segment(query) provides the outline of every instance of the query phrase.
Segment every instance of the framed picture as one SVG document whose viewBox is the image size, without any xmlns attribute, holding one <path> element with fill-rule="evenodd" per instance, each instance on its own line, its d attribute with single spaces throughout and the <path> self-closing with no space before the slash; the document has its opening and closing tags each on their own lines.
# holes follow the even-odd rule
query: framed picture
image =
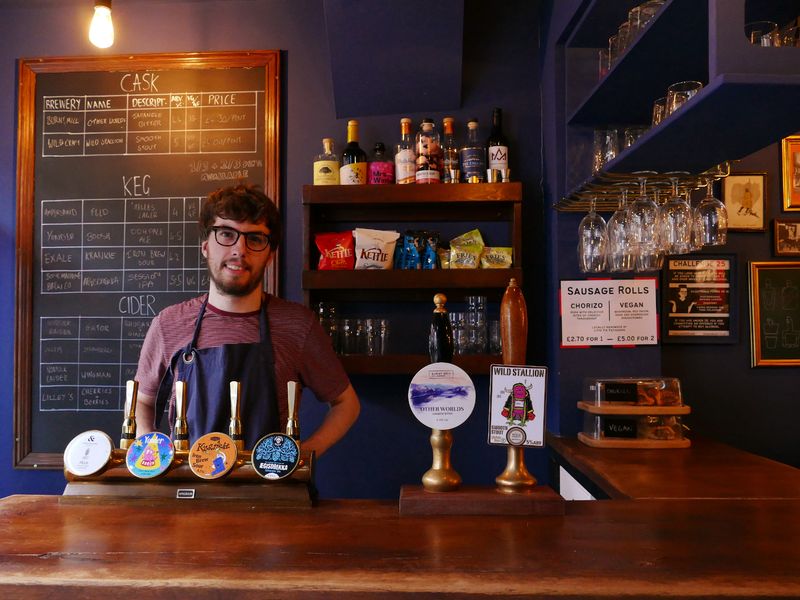
<svg viewBox="0 0 800 600">
<path fill-rule="evenodd" d="M 751 345 L 751 363 L 752 367 L 767 366 L 800 366 L 800 262 L 750 262 Z"/>
<path fill-rule="evenodd" d="M 786 211 L 800 211 L 800 135 L 795 135 L 786 137 L 782 141 L 782 150 L 781 154 L 783 187 L 783 209 Z"/>
<path fill-rule="evenodd" d="M 735 231 L 764 231 L 766 224 L 765 212 L 767 205 L 767 173 L 736 173 L 730 175 L 722 180 L 722 199 L 727 209 L 728 215 L 728 229 Z"/>
<path fill-rule="evenodd" d="M 734 343 L 738 341 L 738 321 L 736 280 L 736 258 L 734 254 L 716 255 L 704 254 L 667 257 L 662 272 L 661 299 L 661 338 L 663 343 L 698 343 L 707 344 Z"/>
<path fill-rule="evenodd" d="M 776 219 L 774 221 L 774 252 L 776 256 L 800 256 L 800 219 Z"/>
</svg>

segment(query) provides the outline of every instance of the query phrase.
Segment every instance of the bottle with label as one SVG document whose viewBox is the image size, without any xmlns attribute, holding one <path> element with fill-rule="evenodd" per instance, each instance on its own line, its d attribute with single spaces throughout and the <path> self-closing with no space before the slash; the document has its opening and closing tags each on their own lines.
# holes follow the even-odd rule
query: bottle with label
<svg viewBox="0 0 800 600">
<path fill-rule="evenodd" d="M 466 144 L 460 149 L 460 161 L 462 181 L 469 183 L 480 183 L 485 181 L 486 164 L 485 159 L 485 149 L 478 139 L 478 132 L 479 124 L 478 119 L 473 118 L 468 123 L 468 136 Z"/>
<path fill-rule="evenodd" d="M 334 140 L 330 138 L 323 138 L 323 152 L 315 157 L 313 167 L 314 171 L 313 180 L 313 185 L 339 185 L 339 171 L 340 167 L 339 160 L 334 149 Z"/>
<path fill-rule="evenodd" d="M 414 147 L 414 143 L 411 133 L 411 119 L 404 116 L 401 120 L 401 138 L 399 144 L 397 144 L 395 156 L 395 180 L 397 184 L 411 184 L 415 183 L 416 171 L 416 155 Z"/>
<path fill-rule="evenodd" d="M 394 182 L 394 162 L 386 151 L 384 144 L 378 141 L 374 147 L 373 155 L 368 165 L 368 184 L 390 184 Z"/>
<path fill-rule="evenodd" d="M 508 171 L 508 143 L 502 131 L 502 110 L 494 107 L 492 117 L 492 128 L 487 143 L 487 168 L 500 171 L 500 176 L 506 179 L 506 174 Z"/>
<path fill-rule="evenodd" d="M 439 134 L 433 120 L 427 118 L 422 121 L 419 131 L 416 136 L 416 151 L 417 155 L 416 170 L 416 184 L 441 183 L 442 159 L 442 151 Z"/>
<path fill-rule="evenodd" d="M 349 120 L 347 127 L 347 138 L 348 142 L 342 154 L 342 158 L 340 172 L 340 183 L 343 185 L 357 185 L 366 184 L 367 180 L 367 158 L 366 154 L 360 147 L 358 141 L 358 120 Z"/>
<path fill-rule="evenodd" d="M 459 160 L 459 153 L 454 134 L 454 119 L 446 116 L 443 120 L 443 128 L 444 134 L 442 146 L 443 148 L 443 159 L 442 164 L 443 168 L 442 175 L 442 181 L 445 183 L 458 183 L 460 179 Z"/>
</svg>

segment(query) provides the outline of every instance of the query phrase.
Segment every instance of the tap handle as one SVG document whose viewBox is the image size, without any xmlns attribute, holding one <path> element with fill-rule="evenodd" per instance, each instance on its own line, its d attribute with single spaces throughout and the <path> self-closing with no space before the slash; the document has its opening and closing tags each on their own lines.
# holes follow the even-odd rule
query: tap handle
<svg viewBox="0 0 800 600">
<path fill-rule="evenodd" d="M 244 450 L 244 440 L 241 423 L 240 415 L 241 383 L 238 381 L 230 381 L 230 401 L 231 415 L 229 423 L 229 435 L 233 440 L 238 450 Z"/>
<path fill-rule="evenodd" d="M 188 444 L 189 440 L 188 429 L 188 425 L 186 419 L 187 385 L 185 381 L 178 381 L 175 383 L 176 403 L 176 418 L 174 432 L 175 449 L 179 451 L 188 451 Z"/>
<path fill-rule="evenodd" d="M 128 380 L 126 383 L 126 397 L 124 409 L 124 417 L 120 442 L 120 449 L 127 449 L 136 437 L 136 426 L 135 415 L 138 390 L 138 382 L 134 380 Z"/>
<path fill-rule="evenodd" d="M 300 433 L 298 421 L 296 415 L 296 411 L 302 389 L 300 384 L 294 381 L 290 381 L 287 383 L 288 395 L 288 416 L 286 428 L 286 435 L 296 440 L 299 440 Z"/>
</svg>

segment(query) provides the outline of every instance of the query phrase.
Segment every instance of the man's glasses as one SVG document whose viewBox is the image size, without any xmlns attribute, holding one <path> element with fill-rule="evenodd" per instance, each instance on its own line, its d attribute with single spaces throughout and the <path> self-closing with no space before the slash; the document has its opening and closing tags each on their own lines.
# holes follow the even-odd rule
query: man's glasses
<svg viewBox="0 0 800 600">
<path fill-rule="evenodd" d="M 245 243 L 248 249 L 255 251 L 263 251 L 268 247 L 270 240 L 269 235 L 262 232 L 242 232 L 236 229 L 225 226 L 213 226 L 209 228 L 214 232 L 215 239 L 218 244 L 228 247 L 235 245 L 242 234 L 245 238 Z"/>
</svg>

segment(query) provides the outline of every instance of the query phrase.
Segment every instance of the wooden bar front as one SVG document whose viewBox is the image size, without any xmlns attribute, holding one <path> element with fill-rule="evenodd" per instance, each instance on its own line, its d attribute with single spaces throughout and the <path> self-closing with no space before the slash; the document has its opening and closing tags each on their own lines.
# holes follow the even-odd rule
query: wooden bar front
<svg viewBox="0 0 800 600">
<path fill-rule="evenodd" d="M 269 509 L 250 504 L 199 503 L 188 501 L 97 499 L 78 503 L 53 496 L 13 496 L 0 500 L 0 589 L 5 597 L 104 599 L 134 592 L 153 598 L 258 598 L 416 596 L 599 597 L 800 597 L 800 503 L 790 500 L 666 500 L 568 503 L 566 515 L 542 517 L 499 516 L 399 517 L 396 502 L 364 501 L 323 501 L 313 510 Z"/>
</svg>

